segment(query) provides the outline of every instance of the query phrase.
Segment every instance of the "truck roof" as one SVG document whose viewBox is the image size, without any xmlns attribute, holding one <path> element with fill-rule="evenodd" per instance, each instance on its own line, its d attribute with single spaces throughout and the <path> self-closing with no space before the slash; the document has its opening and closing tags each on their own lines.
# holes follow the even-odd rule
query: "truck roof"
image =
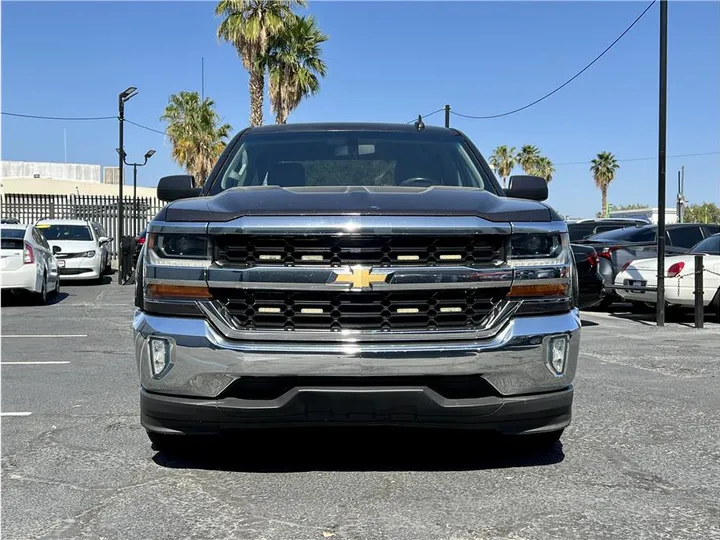
<svg viewBox="0 0 720 540">
<path fill-rule="evenodd" d="M 369 122 L 326 122 L 322 123 L 269 124 L 250 128 L 250 132 L 259 134 L 266 133 L 318 132 L 329 131 L 374 131 L 397 132 L 416 132 L 435 135 L 456 136 L 458 131 L 452 129 L 438 126 L 431 126 L 426 124 L 424 130 L 418 130 L 414 124 Z"/>
</svg>

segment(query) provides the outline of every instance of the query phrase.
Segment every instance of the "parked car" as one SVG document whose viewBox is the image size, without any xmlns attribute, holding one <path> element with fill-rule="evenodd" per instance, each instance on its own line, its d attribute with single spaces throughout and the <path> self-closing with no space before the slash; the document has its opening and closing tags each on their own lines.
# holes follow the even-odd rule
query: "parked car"
<svg viewBox="0 0 720 540">
<path fill-rule="evenodd" d="M 606 307 L 613 303 L 622 300 L 620 296 L 611 288 L 620 269 L 628 262 L 657 257 L 657 225 L 648 225 L 641 227 L 632 227 L 614 230 L 598 234 L 582 240 L 575 241 L 575 243 L 590 245 L 595 248 L 600 259 L 600 271 L 604 279 L 606 290 L 606 295 L 601 305 Z M 685 253 L 703 239 L 716 233 L 720 232 L 720 225 L 691 223 L 667 224 L 666 229 L 666 255 L 670 256 Z"/>
<path fill-rule="evenodd" d="M 98 238 L 109 238 L 110 241 L 106 242 L 101 245 L 102 256 L 104 261 L 103 266 L 103 273 L 108 274 L 112 273 L 112 238 L 107 233 L 103 225 L 96 222 L 91 222 L 90 224 Z"/>
<path fill-rule="evenodd" d="M 604 232 L 629 227 L 640 227 L 650 224 L 648 220 L 636 218 L 598 218 L 594 219 L 586 219 L 568 222 L 568 228 L 570 241 L 573 242 Z"/>
<path fill-rule="evenodd" d="M 701 241 L 686 254 L 665 258 L 665 300 L 668 305 L 689 308 L 694 307 L 695 297 L 695 254 L 704 254 L 703 263 L 703 306 L 712 308 L 720 319 L 720 234 L 716 234 Z M 614 285 L 657 288 L 657 258 L 650 258 L 628 263 L 616 277 Z M 619 289 L 618 294 L 625 300 L 636 304 L 653 305 L 657 303 L 657 293 L 653 291 Z"/>
<path fill-rule="evenodd" d="M 64 280 L 96 280 L 101 281 L 102 277 L 108 266 L 107 258 L 107 244 L 113 239 L 105 236 L 99 236 L 89 221 L 79 220 L 41 220 L 36 225 L 37 229 L 42 233 L 54 250 L 58 263 L 60 277 Z"/>
<path fill-rule="evenodd" d="M 1 282 L 2 289 L 15 292 L 31 293 L 38 304 L 46 304 L 50 295 L 58 296 L 60 289 L 60 281 L 58 273 L 58 263 L 54 256 L 50 245 L 34 226 L 15 224 L 3 224 L 0 231 L 2 266 Z"/>
<path fill-rule="evenodd" d="M 578 298 L 576 306 L 580 309 L 588 309 L 601 303 L 605 296 L 604 281 L 602 274 L 599 271 L 599 258 L 596 251 L 592 246 L 577 244 L 571 244 L 573 255 L 575 259 L 578 279 Z"/>
</svg>

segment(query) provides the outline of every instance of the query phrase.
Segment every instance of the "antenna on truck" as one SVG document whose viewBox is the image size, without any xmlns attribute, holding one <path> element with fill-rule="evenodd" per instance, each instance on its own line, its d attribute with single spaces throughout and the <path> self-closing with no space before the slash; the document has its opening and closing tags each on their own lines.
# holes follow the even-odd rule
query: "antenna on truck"
<svg viewBox="0 0 720 540">
<path fill-rule="evenodd" d="M 418 116 L 418 120 L 416 121 L 414 125 L 418 131 L 426 129 L 425 128 L 425 124 L 424 124 L 422 119 L 422 115 L 419 114 Z"/>
</svg>

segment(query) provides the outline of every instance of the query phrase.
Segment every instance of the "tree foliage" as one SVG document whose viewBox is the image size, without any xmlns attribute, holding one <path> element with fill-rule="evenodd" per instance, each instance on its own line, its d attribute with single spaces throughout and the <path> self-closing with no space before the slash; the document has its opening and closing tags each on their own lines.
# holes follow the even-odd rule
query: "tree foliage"
<svg viewBox="0 0 720 540">
<path fill-rule="evenodd" d="M 689 223 L 693 222 L 698 223 L 716 223 L 720 224 L 720 207 L 713 203 L 704 202 L 704 203 L 687 206 L 684 211 L 683 221 Z"/>
<path fill-rule="evenodd" d="M 592 160 L 591 169 L 596 186 L 601 190 L 602 205 L 600 214 L 605 215 L 607 204 L 607 191 L 610 184 L 614 178 L 619 165 L 614 155 L 609 152 L 601 152 Z"/>
<path fill-rule="evenodd" d="M 160 119 L 168 123 L 166 133 L 173 146 L 172 155 L 174 160 L 185 168 L 187 172 L 195 177 L 196 186 L 202 186 L 213 167 L 226 145 L 226 140 L 232 128 L 228 123 L 223 124 L 214 108 L 214 102 L 208 98 L 201 100 L 198 92 L 181 91 L 170 96 L 168 104 Z"/>
</svg>

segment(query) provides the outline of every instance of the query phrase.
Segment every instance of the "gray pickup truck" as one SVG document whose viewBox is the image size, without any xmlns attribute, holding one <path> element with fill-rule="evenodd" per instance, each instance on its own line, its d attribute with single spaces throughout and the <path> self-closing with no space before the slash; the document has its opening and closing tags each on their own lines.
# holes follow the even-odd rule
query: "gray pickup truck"
<svg viewBox="0 0 720 540">
<path fill-rule="evenodd" d="M 137 264 L 134 334 L 135 351 L 141 386 L 141 421 L 156 449 L 170 449 L 177 441 L 239 429 L 296 425 L 380 425 L 480 429 L 527 437 L 523 440 L 544 445 L 555 443 L 570 422 L 581 326 L 576 304 L 577 280 L 565 221 L 545 203 L 548 185 L 538 177 L 515 176 L 504 190 L 473 143 L 459 130 L 417 125 L 335 123 L 263 126 L 244 130 L 232 139 L 201 189 L 190 176 L 164 177 L 158 184 L 158 198 L 169 202 L 152 221 Z"/>
</svg>

